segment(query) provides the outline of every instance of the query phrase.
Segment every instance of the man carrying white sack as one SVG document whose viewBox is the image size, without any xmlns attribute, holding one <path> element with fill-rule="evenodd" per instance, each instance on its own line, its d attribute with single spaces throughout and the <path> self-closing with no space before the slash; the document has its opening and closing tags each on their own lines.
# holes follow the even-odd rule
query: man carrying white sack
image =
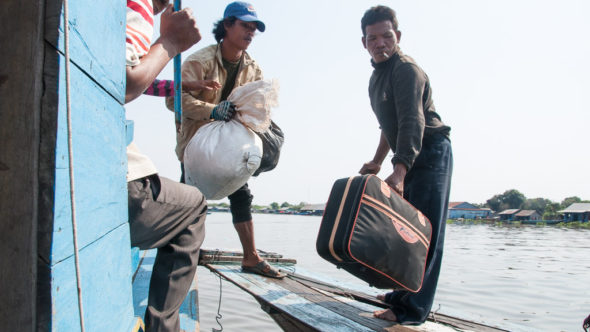
<svg viewBox="0 0 590 332">
<path fill-rule="evenodd" d="M 176 154 L 181 163 L 183 171 L 181 182 L 184 182 L 184 151 L 187 145 L 199 128 L 212 121 L 229 121 L 235 116 L 235 106 L 230 102 L 226 100 L 234 88 L 238 87 L 250 82 L 262 80 L 263 76 L 260 68 L 246 51 L 253 39 L 257 30 L 264 33 L 265 27 L 263 22 L 259 20 L 253 6 L 244 2 L 231 2 L 225 9 L 223 18 L 216 23 L 213 32 L 217 43 L 198 51 L 187 58 L 182 67 L 182 79 L 187 81 L 202 80 L 214 80 L 223 85 L 221 89 L 205 91 L 183 92 L 182 99 L 182 123 L 178 125 Z M 247 183 L 232 194 L 228 196 L 233 222 L 243 248 L 244 257 L 242 263 L 243 272 L 249 272 L 275 278 L 283 278 L 285 275 L 272 267 L 258 255 L 255 245 L 253 223 L 251 211 L 252 196 Z M 173 98 L 167 98 L 166 103 L 169 109 L 173 110 Z"/>
</svg>

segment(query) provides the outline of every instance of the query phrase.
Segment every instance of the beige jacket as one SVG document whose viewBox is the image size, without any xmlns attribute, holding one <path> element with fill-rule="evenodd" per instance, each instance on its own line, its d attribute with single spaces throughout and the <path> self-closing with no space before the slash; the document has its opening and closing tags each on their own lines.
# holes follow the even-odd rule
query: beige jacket
<svg viewBox="0 0 590 332">
<path fill-rule="evenodd" d="M 201 91 L 182 92 L 182 122 L 179 130 L 177 133 L 177 140 L 176 153 L 179 160 L 183 163 L 184 152 L 185 148 L 190 140 L 199 128 L 205 124 L 213 121 L 210 117 L 212 110 L 220 101 L 221 95 L 223 88 L 212 91 L 201 90 Z M 222 64 L 221 48 L 219 44 L 214 44 L 198 51 L 188 57 L 184 62 L 182 66 L 182 81 L 208 80 L 216 80 L 223 86 L 225 85 L 227 74 Z M 237 75 L 234 88 L 241 86 L 247 83 L 263 79 L 262 71 L 255 61 L 244 51 L 242 58 L 242 62 Z M 169 96 L 166 100 L 166 106 L 173 111 L 174 98 Z"/>
</svg>

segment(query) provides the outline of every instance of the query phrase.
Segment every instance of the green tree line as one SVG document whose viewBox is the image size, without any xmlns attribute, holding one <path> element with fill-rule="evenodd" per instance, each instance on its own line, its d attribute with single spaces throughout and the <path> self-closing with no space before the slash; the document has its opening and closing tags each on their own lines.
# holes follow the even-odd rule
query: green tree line
<svg viewBox="0 0 590 332">
<path fill-rule="evenodd" d="M 253 210 L 263 210 L 268 209 L 273 210 L 288 209 L 297 211 L 301 210 L 302 207 L 308 203 L 302 202 L 298 204 L 292 204 L 288 202 L 284 202 L 280 204 L 277 202 L 273 202 L 269 205 L 252 205 Z M 209 206 L 213 207 L 224 208 L 229 208 L 229 204 L 224 202 L 219 203 L 209 203 Z"/>
<path fill-rule="evenodd" d="M 555 202 L 545 198 L 528 198 L 516 189 L 510 189 L 501 194 L 495 195 L 484 203 L 478 205 L 481 207 L 487 207 L 494 211 L 499 212 L 508 209 L 536 210 L 545 220 L 557 219 L 559 215 L 557 212 L 566 208 L 574 203 L 590 203 L 590 201 L 582 199 L 576 196 L 567 197 L 560 202 Z"/>
</svg>

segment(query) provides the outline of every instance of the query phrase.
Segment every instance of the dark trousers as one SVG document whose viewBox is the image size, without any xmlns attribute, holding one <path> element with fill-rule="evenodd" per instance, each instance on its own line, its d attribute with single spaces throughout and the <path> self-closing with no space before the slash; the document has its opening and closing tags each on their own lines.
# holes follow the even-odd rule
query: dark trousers
<svg viewBox="0 0 590 332">
<path fill-rule="evenodd" d="M 390 304 L 393 311 L 397 318 L 398 322 L 408 324 L 418 324 L 424 322 L 428 316 L 433 303 L 442 261 L 445 229 L 447 216 L 453 162 L 451 145 L 449 139 L 441 135 L 436 135 L 429 137 L 425 137 L 422 149 L 414 164 L 406 176 L 404 183 L 404 198 L 425 215 L 430 221 L 432 225 L 432 234 L 423 283 L 421 290 L 416 293 L 405 291 L 394 291 L 386 295 L 386 302 Z"/>
<path fill-rule="evenodd" d="M 179 309 L 187 294 L 195 275 L 201 245 L 205 235 L 205 220 L 207 209 L 207 203 L 198 189 L 155 175 L 128 182 L 129 217 L 131 244 L 142 249 L 158 248 L 150 281 L 148 303 L 145 315 L 146 331 L 180 331 Z"/>
</svg>

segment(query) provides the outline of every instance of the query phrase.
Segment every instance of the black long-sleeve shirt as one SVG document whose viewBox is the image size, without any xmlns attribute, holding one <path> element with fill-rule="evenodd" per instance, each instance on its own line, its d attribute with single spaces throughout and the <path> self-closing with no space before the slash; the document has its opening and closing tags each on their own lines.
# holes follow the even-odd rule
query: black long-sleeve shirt
<svg viewBox="0 0 590 332">
<path fill-rule="evenodd" d="M 386 61 L 379 63 L 372 62 L 374 68 L 369 85 L 369 94 L 372 108 L 391 149 L 394 153 L 393 164 L 402 163 L 410 170 L 422 147 L 423 138 L 438 133 L 449 137 L 450 127 L 445 125 L 436 111 L 432 99 L 432 93 L 428 77 L 416 63 L 409 57 L 399 51 Z"/>
</svg>

